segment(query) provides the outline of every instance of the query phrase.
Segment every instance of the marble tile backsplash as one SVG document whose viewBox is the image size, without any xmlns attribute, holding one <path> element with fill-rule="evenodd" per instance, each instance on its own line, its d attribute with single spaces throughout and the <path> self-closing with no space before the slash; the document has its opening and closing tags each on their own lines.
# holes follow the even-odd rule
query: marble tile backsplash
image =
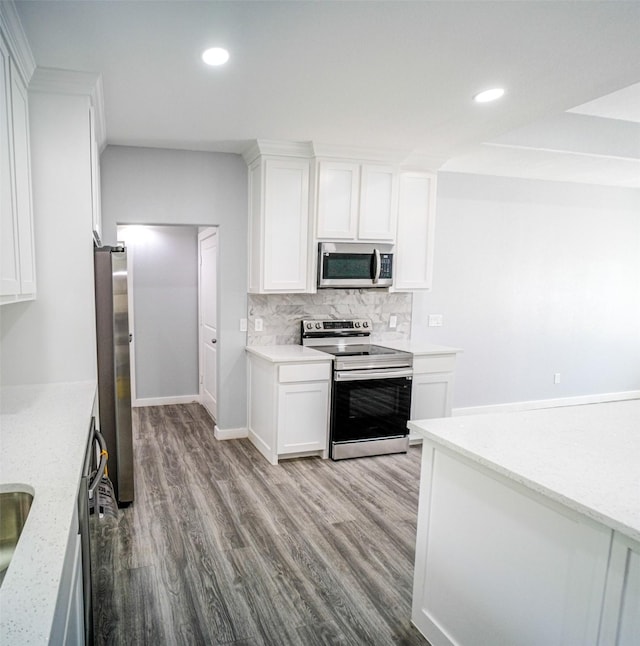
<svg viewBox="0 0 640 646">
<path fill-rule="evenodd" d="M 314 294 L 248 295 L 248 322 L 247 345 L 300 344 L 300 320 L 305 319 L 333 319 L 370 318 L 373 323 L 372 341 L 409 340 L 411 331 L 412 293 L 390 293 L 380 290 L 339 289 L 326 289 Z M 255 332 L 255 321 L 258 317 L 263 320 L 263 332 Z M 397 325 L 395 329 L 389 328 L 389 319 L 391 315 L 397 316 Z"/>
</svg>

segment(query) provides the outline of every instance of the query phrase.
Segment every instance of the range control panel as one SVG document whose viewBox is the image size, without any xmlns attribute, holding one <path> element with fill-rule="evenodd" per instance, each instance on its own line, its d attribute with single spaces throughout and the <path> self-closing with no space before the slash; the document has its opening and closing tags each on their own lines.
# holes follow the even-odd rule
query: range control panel
<svg viewBox="0 0 640 646">
<path fill-rule="evenodd" d="M 355 319 L 351 320 L 302 320 L 301 327 L 302 336 L 316 336 L 320 335 L 329 337 L 334 336 L 349 336 L 356 335 L 361 336 L 370 334 L 373 328 L 372 321 L 368 319 Z"/>
</svg>

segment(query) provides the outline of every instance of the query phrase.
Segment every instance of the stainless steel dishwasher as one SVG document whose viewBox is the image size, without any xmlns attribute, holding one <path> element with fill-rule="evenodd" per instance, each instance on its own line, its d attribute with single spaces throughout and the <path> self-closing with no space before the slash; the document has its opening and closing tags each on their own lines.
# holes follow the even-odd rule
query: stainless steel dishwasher
<svg viewBox="0 0 640 646">
<path fill-rule="evenodd" d="M 99 484 L 104 476 L 108 457 L 105 439 L 96 427 L 95 417 L 91 423 L 88 443 L 86 449 L 78 497 L 78 518 L 79 532 L 81 539 L 83 579 L 84 620 L 85 644 L 91 646 L 94 642 L 93 619 L 93 596 L 91 562 L 90 508 L 94 505 Z"/>
</svg>

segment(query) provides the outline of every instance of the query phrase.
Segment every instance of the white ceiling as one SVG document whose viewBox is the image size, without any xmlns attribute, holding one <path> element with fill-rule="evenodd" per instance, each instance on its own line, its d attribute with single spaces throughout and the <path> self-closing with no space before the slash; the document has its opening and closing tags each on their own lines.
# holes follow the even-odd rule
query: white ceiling
<svg viewBox="0 0 640 646">
<path fill-rule="evenodd" d="M 108 144 L 242 152 L 253 139 L 271 139 L 392 149 L 410 157 L 427 159 L 431 166 L 466 172 L 494 172 L 532 176 L 634 186 L 640 181 L 640 138 L 637 113 L 640 75 L 640 2 L 552 1 L 521 2 L 503 1 L 336 2 L 100 1 L 83 2 L 16 0 L 18 12 L 38 66 L 98 72 L 103 76 Z M 199 60 L 202 49 L 221 44 L 231 51 L 231 60 L 224 68 L 208 68 Z M 508 88 L 503 101 L 477 106 L 470 99 L 478 90 L 498 85 Z M 625 152 L 612 154 L 596 132 L 616 133 L 611 124 L 623 124 L 624 135 L 614 135 L 615 141 L 627 139 Z M 572 139 L 563 135 L 568 116 L 582 121 L 584 141 L 576 121 L 571 125 Z M 534 173 L 527 171 L 526 157 L 531 156 Z"/>
</svg>

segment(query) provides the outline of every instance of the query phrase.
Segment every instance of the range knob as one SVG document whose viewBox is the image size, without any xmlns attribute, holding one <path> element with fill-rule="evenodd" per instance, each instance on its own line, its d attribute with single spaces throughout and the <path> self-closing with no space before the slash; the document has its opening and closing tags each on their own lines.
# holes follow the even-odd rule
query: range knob
<svg viewBox="0 0 640 646">
<path fill-rule="evenodd" d="M 307 322 L 309 323 L 306 324 L 306 328 L 309 330 L 311 330 L 313 326 L 312 323 Z"/>
<path fill-rule="evenodd" d="M 355 325 L 356 328 L 360 328 L 361 325 L 359 321 L 357 321 L 356 320 Z"/>
<path fill-rule="evenodd" d="M 315 325 L 316 329 L 320 329 L 322 328 L 322 324 L 319 322 L 318 321 Z"/>
<path fill-rule="evenodd" d="M 365 328 L 369 327 L 369 325 L 368 321 L 364 321 L 363 323 L 363 327 Z"/>
</svg>

